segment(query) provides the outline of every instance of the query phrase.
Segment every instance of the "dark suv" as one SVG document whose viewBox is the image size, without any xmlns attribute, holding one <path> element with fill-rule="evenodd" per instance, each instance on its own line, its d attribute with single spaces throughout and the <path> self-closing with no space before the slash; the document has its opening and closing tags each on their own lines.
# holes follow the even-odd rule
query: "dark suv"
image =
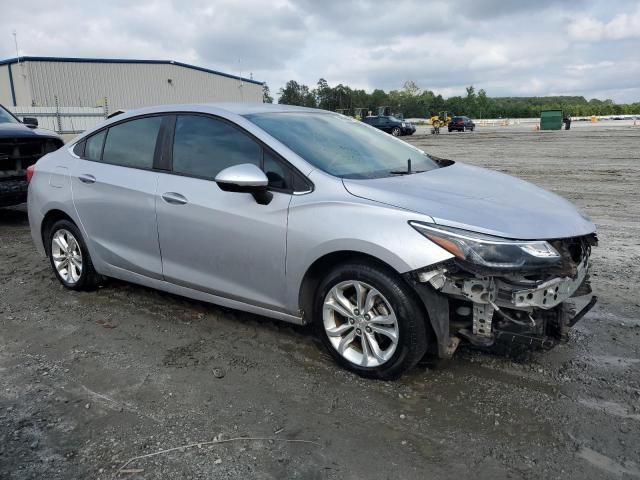
<svg viewBox="0 0 640 480">
<path fill-rule="evenodd" d="M 55 151 L 63 145 L 62 139 L 54 132 L 37 128 L 38 124 L 37 119 L 25 117 L 22 122 L 0 104 L 0 207 L 15 205 L 25 202 L 27 198 L 27 168 L 35 164 L 38 159 L 47 153 Z"/>
<path fill-rule="evenodd" d="M 475 123 L 467 116 L 454 116 L 448 125 L 448 132 L 455 131 L 460 131 L 464 132 L 466 130 L 474 131 L 475 127 Z"/>
<path fill-rule="evenodd" d="M 364 118 L 363 122 L 386 132 L 394 136 L 408 135 L 412 135 L 417 129 L 410 123 L 392 116 L 379 115 L 381 116 L 369 116 Z"/>
</svg>

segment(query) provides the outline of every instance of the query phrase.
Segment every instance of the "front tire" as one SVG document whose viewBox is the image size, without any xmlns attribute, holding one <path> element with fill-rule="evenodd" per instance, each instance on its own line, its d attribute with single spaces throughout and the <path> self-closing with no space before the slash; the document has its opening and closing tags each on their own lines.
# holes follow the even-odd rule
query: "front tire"
<svg viewBox="0 0 640 480">
<path fill-rule="evenodd" d="M 398 127 L 394 127 L 391 132 L 392 135 L 396 137 L 399 137 L 401 134 L 402 133 L 400 128 Z"/>
<path fill-rule="evenodd" d="M 56 276 L 63 286 L 72 290 L 90 290 L 96 288 L 100 278 L 93 266 L 87 247 L 77 226 L 69 220 L 58 220 L 51 228 L 48 233 L 48 251 L 50 262 Z"/>
<path fill-rule="evenodd" d="M 314 329 L 329 352 L 341 366 L 364 377 L 388 380 L 396 379 L 414 366 L 426 353 L 428 340 L 425 314 L 412 290 L 396 273 L 374 263 L 351 263 L 336 267 L 322 280 L 317 289 L 314 307 Z"/>
</svg>

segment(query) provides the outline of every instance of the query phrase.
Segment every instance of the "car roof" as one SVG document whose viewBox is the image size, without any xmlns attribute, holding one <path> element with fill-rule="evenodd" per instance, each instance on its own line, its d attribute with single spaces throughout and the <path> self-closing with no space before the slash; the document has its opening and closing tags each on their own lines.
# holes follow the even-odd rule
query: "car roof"
<svg viewBox="0 0 640 480">
<path fill-rule="evenodd" d="M 219 103 L 174 104 L 145 107 L 133 110 L 127 110 L 125 114 L 118 115 L 118 120 L 128 117 L 154 113 L 191 111 L 196 112 L 219 114 L 223 112 L 239 115 L 248 115 L 262 113 L 306 112 L 321 113 L 333 113 L 325 110 L 303 107 L 280 104 L 254 103 L 240 103 L 222 102 Z"/>
</svg>

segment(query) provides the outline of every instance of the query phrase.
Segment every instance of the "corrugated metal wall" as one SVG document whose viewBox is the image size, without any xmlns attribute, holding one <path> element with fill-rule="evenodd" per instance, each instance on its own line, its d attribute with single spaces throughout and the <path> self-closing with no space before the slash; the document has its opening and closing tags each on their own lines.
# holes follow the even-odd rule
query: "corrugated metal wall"
<svg viewBox="0 0 640 480">
<path fill-rule="evenodd" d="M 13 102 L 9 77 L 9 65 L 0 65 L 0 104 L 7 106 L 12 106 Z"/>
<path fill-rule="evenodd" d="M 153 105 L 177 103 L 192 103 L 224 101 L 233 102 L 262 102 L 262 85 L 171 64 L 101 63 L 41 61 L 25 61 L 19 68 L 21 73 L 27 76 L 31 98 L 26 104 L 21 87 L 19 95 L 17 89 L 18 105 L 33 105 L 54 107 L 56 95 L 60 106 L 91 107 L 102 105 L 106 96 L 110 112 L 118 108 L 127 109 Z"/>
</svg>

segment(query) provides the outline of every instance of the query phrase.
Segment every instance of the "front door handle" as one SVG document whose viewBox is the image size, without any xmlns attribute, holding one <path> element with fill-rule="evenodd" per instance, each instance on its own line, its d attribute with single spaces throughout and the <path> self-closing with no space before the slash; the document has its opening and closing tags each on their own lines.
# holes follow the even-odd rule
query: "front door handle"
<svg viewBox="0 0 640 480">
<path fill-rule="evenodd" d="M 81 182 L 88 184 L 92 184 L 96 182 L 96 178 L 92 175 L 88 174 L 82 174 L 78 177 Z"/>
<path fill-rule="evenodd" d="M 189 202 L 188 201 L 183 195 L 173 192 L 167 192 L 163 194 L 162 193 L 162 197 L 165 202 L 170 204 L 177 205 L 183 205 Z"/>
</svg>

